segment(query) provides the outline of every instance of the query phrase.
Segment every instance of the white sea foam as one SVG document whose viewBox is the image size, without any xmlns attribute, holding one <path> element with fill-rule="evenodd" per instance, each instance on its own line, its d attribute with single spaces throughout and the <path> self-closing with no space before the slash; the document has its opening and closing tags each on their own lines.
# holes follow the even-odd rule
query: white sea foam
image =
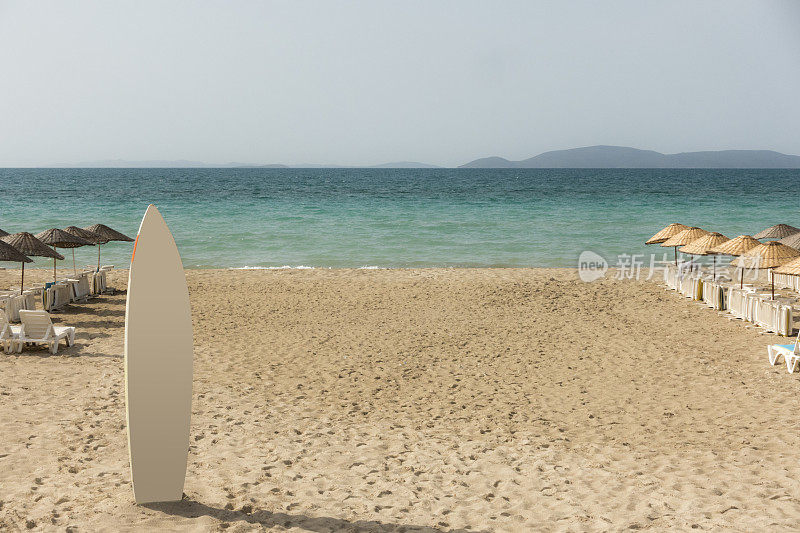
<svg viewBox="0 0 800 533">
<path fill-rule="evenodd" d="M 315 267 L 311 266 L 300 265 L 296 266 L 285 265 L 283 266 L 252 266 L 232 267 L 228 269 L 235 270 L 274 270 L 297 269 L 315 269 Z"/>
<path fill-rule="evenodd" d="M 382 267 L 376 266 L 361 266 L 363 267 L 359 267 L 359 269 L 374 270 L 379 269 Z"/>
</svg>

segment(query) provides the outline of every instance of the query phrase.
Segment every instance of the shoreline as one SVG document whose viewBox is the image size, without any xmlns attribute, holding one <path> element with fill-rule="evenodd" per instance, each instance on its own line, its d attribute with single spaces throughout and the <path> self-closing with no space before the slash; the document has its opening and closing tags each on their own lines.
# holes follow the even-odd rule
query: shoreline
<svg viewBox="0 0 800 533">
<path fill-rule="evenodd" d="M 197 271 L 216 270 L 220 271 L 279 270 L 396 270 L 400 271 L 411 270 L 491 270 L 495 269 L 504 270 L 526 270 L 549 269 L 563 270 L 568 269 L 577 270 L 578 266 L 425 266 L 421 267 L 369 266 L 351 267 L 329 266 L 308 266 L 304 265 L 292 266 L 263 266 L 222 267 L 218 266 L 208 267 L 184 267 L 184 271 Z M 26 273 L 30 271 L 48 270 L 52 273 L 53 269 L 52 265 L 30 266 L 25 266 Z M 72 268 L 57 266 L 57 272 L 74 273 Z M 0 266 L 0 270 L 11 271 L 22 270 L 18 267 L 10 267 Z M 113 270 L 128 270 L 128 266 L 120 267 L 115 265 Z M 77 269 L 79 274 L 85 269 Z"/>
</svg>

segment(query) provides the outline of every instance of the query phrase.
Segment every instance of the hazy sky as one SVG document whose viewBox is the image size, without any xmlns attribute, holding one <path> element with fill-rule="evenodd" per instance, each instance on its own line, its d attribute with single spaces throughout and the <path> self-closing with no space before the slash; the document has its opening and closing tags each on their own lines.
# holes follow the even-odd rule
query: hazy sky
<svg viewBox="0 0 800 533">
<path fill-rule="evenodd" d="M 365 164 L 409 160 L 451 165 L 492 154 L 519 160 L 547 150 L 598 144 L 625 145 L 667 152 L 709 149 L 772 149 L 800 155 L 800 2 L 794 0 L 462 1 L 264 1 L 0 2 L 0 166 L 117 159 L 189 159 L 209 162 Z"/>
</svg>

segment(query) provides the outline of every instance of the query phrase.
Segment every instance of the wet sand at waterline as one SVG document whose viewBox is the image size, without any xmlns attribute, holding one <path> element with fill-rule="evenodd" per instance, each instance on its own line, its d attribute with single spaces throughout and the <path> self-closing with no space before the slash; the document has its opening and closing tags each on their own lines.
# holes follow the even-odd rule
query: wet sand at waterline
<svg viewBox="0 0 800 533">
<path fill-rule="evenodd" d="M 142 507 L 133 504 L 126 444 L 123 371 L 124 293 L 79 304 L 53 316 L 57 323 L 77 326 L 77 345 L 51 357 L 44 349 L 0 357 L 0 529 L 148 530 L 445 531 L 606 530 L 648 528 L 772 530 L 796 528 L 800 523 L 800 425 L 795 407 L 799 378 L 767 363 L 766 345 L 779 339 L 727 319 L 652 282 L 606 280 L 581 283 L 573 269 L 430 269 L 426 270 L 187 270 L 195 329 L 194 396 L 190 454 L 184 502 Z M 15 286 L 19 271 L 0 271 L 0 287 Z M 125 288 L 127 271 L 112 271 L 108 285 Z M 43 281 L 53 273 L 42 269 L 25 275 Z"/>
</svg>

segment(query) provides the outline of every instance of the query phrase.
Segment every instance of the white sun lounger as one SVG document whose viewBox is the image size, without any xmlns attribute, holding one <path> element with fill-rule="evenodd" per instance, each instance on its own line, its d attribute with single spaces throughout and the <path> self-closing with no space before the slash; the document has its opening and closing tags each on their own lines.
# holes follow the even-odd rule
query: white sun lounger
<svg viewBox="0 0 800 533">
<path fill-rule="evenodd" d="M 785 361 L 788 373 L 793 373 L 800 361 L 800 333 L 798 333 L 798 337 L 795 342 L 796 343 L 785 345 L 771 345 L 767 347 L 770 364 L 774 366 L 782 355 Z"/>
<path fill-rule="evenodd" d="M 71 287 L 73 291 L 72 297 L 73 301 L 84 301 L 88 299 L 90 295 L 90 287 L 88 275 L 87 273 L 82 273 L 76 277 L 78 278 L 68 280 L 73 282 Z"/>
<path fill-rule="evenodd" d="M 0 344 L 6 353 L 10 353 L 16 350 L 20 330 L 22 326 L 13 326 L 9 323 L 8 318 L 4 311 L 0 310 Z"/>
<path fill-rule="evenodd" d="M 40 311 L 20 310 L 20 318 L 22 323 L 17 344 L 17 351 L 21 353 L 24 343 L 47 344 L 52 354 L 56 354 L 58 350 L 58 346 L 61 339 L 65 339 L 68 346 L 74 345 L 75 327 L 61 327 L 53 325 L 49 314 L 45 311 Z"/>
</svg>

